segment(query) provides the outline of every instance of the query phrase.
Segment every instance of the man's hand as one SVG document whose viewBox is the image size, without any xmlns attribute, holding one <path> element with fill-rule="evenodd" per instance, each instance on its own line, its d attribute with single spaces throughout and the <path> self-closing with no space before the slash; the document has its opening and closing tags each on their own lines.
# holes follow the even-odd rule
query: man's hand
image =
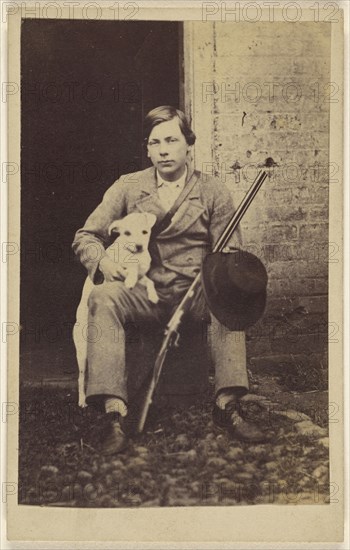
<svg viewBox="0 0 350 550">
<path fill-rule="evenodd" d="M 116 280 L 124 281 L 126 277 L 127 273 L 126 268 L 110 259 L 108 256 L 104 256 L 99 263 L 99 269 L 103 274 L 106 282 L 112 282 Z"/>
</svg>

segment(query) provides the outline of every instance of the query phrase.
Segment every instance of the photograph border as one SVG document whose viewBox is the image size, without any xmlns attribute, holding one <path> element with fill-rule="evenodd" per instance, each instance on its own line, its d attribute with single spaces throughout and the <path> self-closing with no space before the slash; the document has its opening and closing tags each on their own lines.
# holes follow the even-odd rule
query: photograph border
<svg viewBox="0 0 350 550">
<path fill-rule="evenodd" d="M 334 542 L 343 540 L 344 492 L 344 452 L 343 421 L 330 424 L 330 479 L 338 488 L 335 499 L 328 505 L 275 505 L 195 507 L 143 509 L 78 509 L 74 508 L 62 509 L 17 504 L 17 494 L 9 495 L 7 499 L 7 531 L 9 540 L 24 541 L 105 541 L 143 543 L 176 541 L 189 543 L 259 542 Z M 342 129 L 345 120 L 342 102 L 330 104 L 330 159 L 340 166 L 340 182 L 329 187 L 329 242 L 337 242 L 343 251 L 343 191 L 342 186 L 344 161 L 343 154 L 344 146 Z M 201 3 L 137 2 L 139 9 L 133 19 L 174 20 L 202 20 Z M 343 389 L 344 370 L 343 337 L 338 342 L 329 344 L 329 402 L 338 403 L 340 412 L 344 412 Z M 343 306 L 344 289 L 343 270 L 343 253 L 339 263 L 329 263 L 329 320 L 338 324 L 342 336 L 344 315 Z M 8 243 L 20 243 L 20 171 L 8 176 Z M 22 15 L 19 10 L 8 17 L 8 40 L 9 82 L 20 83 L 20 32 Z M 20 92 L 9 97 L 8 129 L 8 161 L 20 165 Z M 19 324 L 20 254 L 13 254 L 8 257 L 8 321 Z M 7 483 L 18 483 L 18 414 L 10 414 L 6 416 L 7 439 Z M 8 403 L 19 404 L 19 334 L 14 334 L 8 340 Z M 344 67 L 343 18 L 332 26 L 331 79 L 335 82 L 344 82 Z M 102 19 L 113 19 L 113 12 L 104 5 Z M 312 14 L 305 6 L 302 13 L 306 20 L 311 20 Z M 76 8 L 75 19 L 83 18 L 80 5 Z M 269 20 L 269 10 L 264 10 L 263 17 Z M 276 22 L 282 15 L 276 10 Z M 120 6 L 131 3 L 119 2 Z"/>
</svg>

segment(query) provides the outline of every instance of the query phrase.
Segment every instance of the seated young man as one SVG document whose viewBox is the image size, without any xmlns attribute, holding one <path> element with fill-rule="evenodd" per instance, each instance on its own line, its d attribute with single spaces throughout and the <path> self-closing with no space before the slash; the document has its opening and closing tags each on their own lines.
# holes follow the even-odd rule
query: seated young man
<svg viewBox="0 0 350 550">
<path fill-rule="evenodd" d="M 107 454 L 117 453 L 124 449 L 127 439 L 119 420 L 128 412 L 127 372 L 124 331 L 125 323 L 147 324 L 154 321 L 164 325 L 200 270 L 204 255 L 211 250 L 234 213 L 234 208 L 230 192 L 220 181 L 193 169 L 191 165 L 191 150 L 196 138 L 183 112 L 170 106 L 160 106 L 147 113 L 144 125 L 145 142 L 152 167 L 120 178 L 105 193 L 102 201 L 88 218 L 83 228 L 77 231 L 73 244 L 74 251 L 86 268 L 95 285 L 89 297 L 89 323 L 98 324 L 101 337 L 88 341 L 88 368 L 87 403 L 103 398 L 106 414 L 110 420 L 111 430 L 104 442 L 103 451 Z M 111 222 L 133 212 L 147 212 L 155 215 L 158 222 L 162 220 L 185 186 L 191 184 L 192 188 L 167 228 L 155 237 L 152 248 L 152 264 L 148 276 L 155 284 L 159 300 L 156 305 L 148 299 L 146 288 L 138 283 L 131 291 L 123 284 L 124 270 L 107 256 L 105 250 L 112 242 L 107 230 Z M 248 383 L 244 332 L 236 333 L 223 328 L 212 315 L 213 334 L 224 333 L 225 337 L 211 341 L 211 347 L 215 368 L 215 390 L 214 421 L 229 429 L 234 438 L 249 441 L 263 440 L 263 434 L 256 426 L 243 420 L 238 413 L 237 401 L 248 391 Z M 204 319 L 207 313 L 205 301 L 202 296 L 193 302 L 190 314 L 197 319 Z M 233 235 L 232 244 L 237 243 L 237 235 Z"/>
</svg>

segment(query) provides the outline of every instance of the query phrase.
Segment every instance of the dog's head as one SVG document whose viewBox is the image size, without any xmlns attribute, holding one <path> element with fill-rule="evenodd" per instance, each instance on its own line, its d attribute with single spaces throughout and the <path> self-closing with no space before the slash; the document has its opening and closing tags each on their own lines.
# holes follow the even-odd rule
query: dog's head
<svg viewBox="0 0 350 550">
<path fill-rule="evenodd" d="M 131 213 L 122 219 L 113 221 L 108 228 L 108 234 L 118 239 L 118 242 L 124 243 L 124 249 L 128 249 L 131 253 L 141 253 L 148 248 L 149 241 L 151 233 L 151 229 L 156 221 L 156 215 L 149 213 Z"/>
</svg>

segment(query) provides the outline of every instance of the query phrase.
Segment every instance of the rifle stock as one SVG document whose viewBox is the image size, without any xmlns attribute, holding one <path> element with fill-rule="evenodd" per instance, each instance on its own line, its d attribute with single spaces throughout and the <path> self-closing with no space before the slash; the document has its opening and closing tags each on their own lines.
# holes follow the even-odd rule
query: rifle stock
<svg viewBox="0 0 350 550">
<path fill-rule="evenodd" d="M 179 335 L 178 331 L 183 315 L 187 310 L 201 282 L 201 274 L 199 273 L 194 280 L 169 321 L 165 330 L 165 336 L 155 362 L 152 379 L 145 398 L 137 429 L 139 434 L 143 431 L 149 408 L 152 402 L 154 392 L 159 379 L 168 350 L 171 345 L 177 345 Z M 214 247 L 213 252 L 221 251 L 224 249 L 259 190 L 263 183 L 267 177 L 267 171 L 261 171 L 257 177 L 220 237 Z"/>
</svg>

